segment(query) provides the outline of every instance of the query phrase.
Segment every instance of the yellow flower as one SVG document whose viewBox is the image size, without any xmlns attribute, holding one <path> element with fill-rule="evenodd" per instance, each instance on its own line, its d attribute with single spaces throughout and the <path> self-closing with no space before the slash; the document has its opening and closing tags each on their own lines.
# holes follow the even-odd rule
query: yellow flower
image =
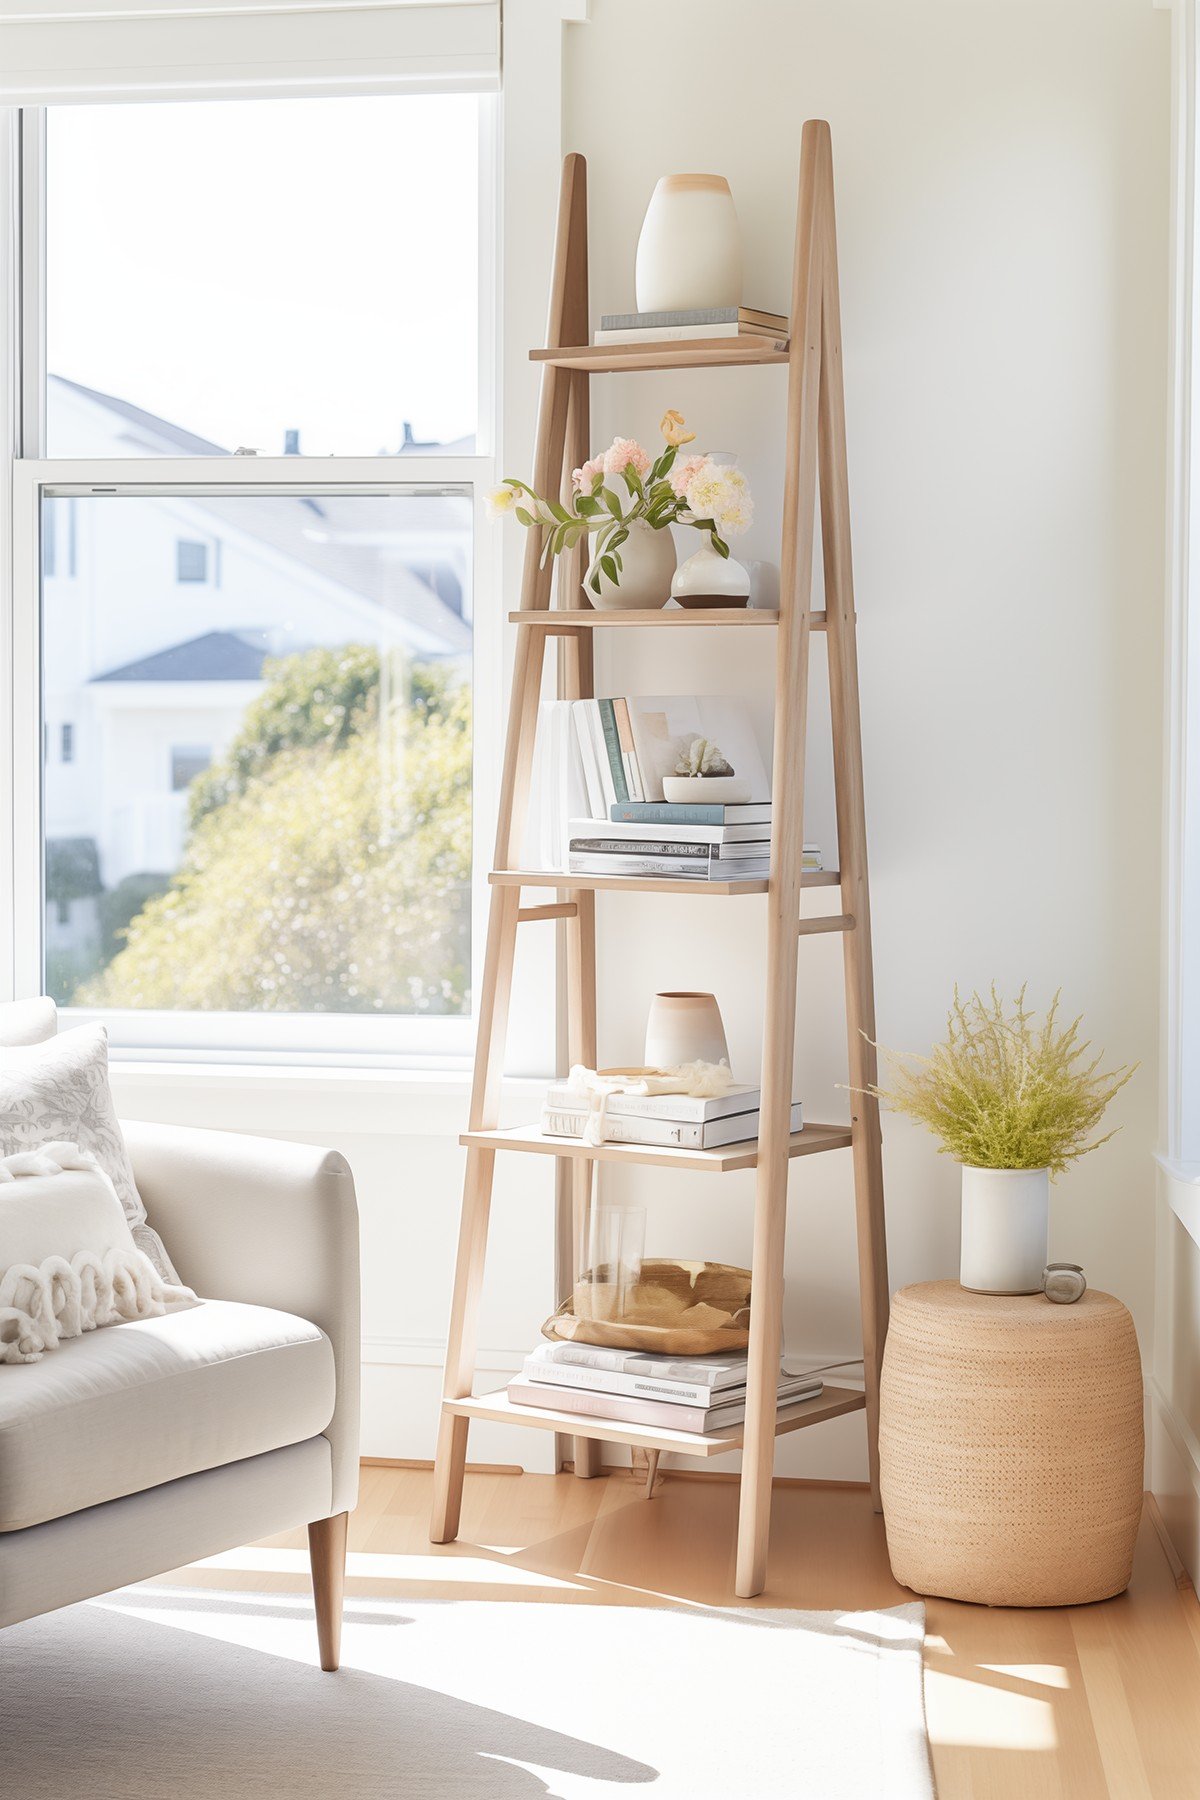
<svg viewBox="0 0 1200 1800">
<path fill-rule="evenodd" d="M 695 440 L 696 433 L 683 430 L 685 422 L 682 415 L 676 410 L 670 408 L 664 415 L 660 423 L 660 429 L 667 443 L 676 447 L 680 447 Z"/>
</svg>

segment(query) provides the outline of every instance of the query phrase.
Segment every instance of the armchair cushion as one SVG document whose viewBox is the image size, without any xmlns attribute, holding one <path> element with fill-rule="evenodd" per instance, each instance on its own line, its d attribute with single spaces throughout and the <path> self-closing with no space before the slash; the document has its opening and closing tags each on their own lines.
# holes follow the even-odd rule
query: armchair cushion
<svg viewBox="0 0 1200 1800">
<path fill-rule="evenodd" d="M 286 1312 L 234 1302 L 208 1301 L 187 1311 L 128 1323 L 63 1344 L 52 1358 L 0 1368 L 0 1532 L 13 1532 L 188 1475 L 314 1438 L 328 1427 L 336 1404 L 334 1357 L 330 1341 L 319 1328 Z"/>
</svg>

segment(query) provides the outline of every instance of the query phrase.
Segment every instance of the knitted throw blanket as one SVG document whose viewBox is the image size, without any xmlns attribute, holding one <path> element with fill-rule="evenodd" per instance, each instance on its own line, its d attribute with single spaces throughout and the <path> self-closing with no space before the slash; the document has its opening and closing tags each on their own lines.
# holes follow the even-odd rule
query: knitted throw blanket
<svg viewBox="0 0 1200 1800">
<path fill-rule="evenodd" d="M 0 1363 L 33 1362 L 64 1340 L 121 1321 L 160 1316 L 172 1305 L 197 1302 L 191 1289 L 166 1283 L 135 1243 L 112 1184 L 93 1158 L 70 1143 L 58 1142 L 0 1160 Z"/>
</svg>

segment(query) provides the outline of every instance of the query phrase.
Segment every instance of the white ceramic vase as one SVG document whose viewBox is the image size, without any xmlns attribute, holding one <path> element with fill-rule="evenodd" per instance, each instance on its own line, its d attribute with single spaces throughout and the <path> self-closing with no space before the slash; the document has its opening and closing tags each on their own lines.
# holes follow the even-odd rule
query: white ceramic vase
<svg viewBox="0 0 1200 1800">
<path fill-rule="evenodd" d="M 728 182 L 724 177 L 705 174 L 680 174 L 661 177 L 651 197 L 637 246 L 635 282 L 638 311 L 650 312 L 736 306 L 741 303 L 742 267 L 740 228 Z"/>
<path fill-rule="evenodd" d="M 728 1051 L 723 1024 L 715 996 L 710 993 L 677 991 L 656 994 L 651 1004 L 647 1024 L 644 1062 L 649 1068 L 670 1069 L 698 1060 L 713 1063 L 728 1062 Z"/>
<path fill-rule="evenodd" d="M 619 549 L 621 564 L 618 583 L 614 584 L 601 572 L 599 593 L 585 587 L 586 595 L 593 607 L 600 610 L 653 609 L 666 606 L 677 561 L 675 543 L 669 526 L 656 530 L 643 520 L 633 520 L 629 526 L 629 536 Z"/>
<path fill-rule="evenodd" d="M 960 1281 L 963 1287 L 976 1292 L 1000 1294 L 1027 1294 L 1041 1291 L 1048 1254 L 1049 1170 L 1008 1170 L 962 1166 Z"/>
<path fill-rule="evenodd" d="M 679 565 L 671 582 L 671 595 L 683 608 L 746 607 L 750 594 L 750 576 L 746 568 L 732 557 L 722 557 L 705 537 L 700 548 Z"/>
</svg>

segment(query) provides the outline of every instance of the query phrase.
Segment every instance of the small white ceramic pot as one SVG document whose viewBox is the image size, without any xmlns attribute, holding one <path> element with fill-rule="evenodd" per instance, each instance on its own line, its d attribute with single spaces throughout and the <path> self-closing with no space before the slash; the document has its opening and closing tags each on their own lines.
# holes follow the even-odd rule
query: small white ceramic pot
<svg viewBox="0 0 1200 1800">
<path fill-rule="evenodd" d="M 724 177 L 705 174 L 680 174 L 661 177 L 651 197 L 637 246 L 635 280 L 638 311 L 649 312 L 735 306 L 741 304 L 742 264 L 740 229 L 728 182 Z"/>
<path fill-rule="evenodd" d="M 649 1067 L 668 1070 L 698 1060 L 713 1063 L 728 1062 L 728 1050 L 721 1016 L 714 994 L 699 992 L 665 992 L 654 995 L 648 1017 L 644 1060 Z"/>
<path fill-rule="evenodd" d="M 998 1170 L 962 1166 L 960 1281 L 963 1287 L 976 1292 L 1000 1294 L 1028 1294 L 1042 1291 L 1048 1250 L 1049 1170 Z"/>
<path fill-rule="evenodd" d="M 750 576 L 744 566 L 731 557 L 723 557 L 714 549 L 706 537 L 700 548 L 678 566 L 671 583 L 671 595 L 683 608 L 746 607 L 750 594 Z"/>
<path fill-rule="evenodd" d="M 751 797 L 749 783 L 735 775 L 727 776 L 672 776 L 663 776 L 663 798 L 667 803 L 702 804 L 739 804 L 748 802 Z"/>
<path fill-rule="evenodd" d="M 633 520 L 629 526 L 629 536 L 619 549 L 621 564 L 618 583 L 614 584 L 601 571 L 599 594 L 589 587 L 584 590 L 592 606 L 598 610 L 653 609 L 666 606 L 677 561 L 675 543 L 669 527 L 656 530 L 643 520 Z"/>
</svg>

